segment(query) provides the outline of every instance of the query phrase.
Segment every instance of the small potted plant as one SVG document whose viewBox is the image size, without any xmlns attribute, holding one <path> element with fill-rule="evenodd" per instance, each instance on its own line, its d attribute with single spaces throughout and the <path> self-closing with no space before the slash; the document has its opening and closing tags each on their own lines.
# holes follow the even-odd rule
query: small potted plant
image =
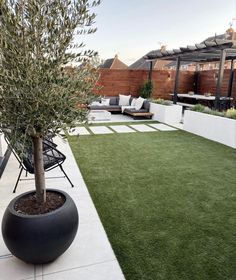
<svg viewBox="0 0 236 280">
<path fill-rule="evenodd" d="M 141 87 L 139 91 L 139 93 L 141 97 L 146 99 L 147 97 L 147 99 L 151 97 L 153 89 L 153 84 L 151 80 L 149 80 L 145 82 Z"/>
<path fill-rule="evenodd" d="M 0 1 L 0 123 L 2 128 L 10 129 L 10 136 L 12 142 L 22 140 L 22 145 L 32 145 L 34 164 L 35 184 L 36 190 L 19 196 L 11 201 L 3 217 L 2 230 L 4 241 L 11 252 L 16 256 L 24 261 L 32 263 L 44 263 L 52 261 L 65 251 L 70 245 L 76 233 L 78 225 L 78 214 L 73 200 L 65 193 L 58 190 L 45 190 L 45 183 L 43 153 L 43 142 L 49 131 L 55 133 L 67 126 L 71 127 L 76 121 L 85 119 L 87 112 L 85 107 L 78 104 L 86 104 L 91 101 L 93 88 L 97 79 L 97 73 L 88 61 L 95 56 L 94 51 L 71 51 L 72 47 L 80 48 L 85 46 L 74 42 L 75 35 L 92 33 L 96 30 L 91 28 L 96 15 L 91 11 L 101 1 L 79 0 L 74 1 L 66 0 L 49 1 L 45 0 L 23 0 L 21 1 Z M 81 67 L 66 71 L 64 66 L 72 62 L 81 62 Z M 50 203 L 57 205 L 51 208 Z M 37 209 L 34 213 L 28 210 Z"/>
</svg>

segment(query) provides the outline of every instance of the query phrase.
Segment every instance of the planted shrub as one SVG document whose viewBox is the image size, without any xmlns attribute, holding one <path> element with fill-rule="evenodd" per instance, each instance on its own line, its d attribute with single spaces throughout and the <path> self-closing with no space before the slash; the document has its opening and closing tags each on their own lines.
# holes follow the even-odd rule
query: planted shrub
<svg viewBox="0 0 236 280">
<path fill-rule="evenodd" d="M 141 97 L 146 99 L 151 97 L 152 92 L 153 88 L 153 84 L 152 81 L 146 81 L 142 87 L 140 88 L 140 92 L 139 92 Z"/>
<path fill-rule="evenodd" d="M 236 109 L 232 108 L 227 110 L 225 115 L 227 115 L 225 116 L 232 119 L 236 119 Z"/>
<path fill-rule="evenodd" d="M 192 109 L 193 111 L 200 112 L 204 112 L 205 111 L 207 107 L 204 106 L 200 104 L 196 104 Z"/>
<path fill-rule="evenodd" d="M 227 110 L 230 111 L 227 116 L 227 111 L 226 113 L 211 109 L 208 107 L 204 106 L 200 104 L 196 104 L 192 109 L 193 111 L 200 112 L 212 115 L 224 117 L 229 117 L 230 113 L 233 116 L 234 116 L 235 113 L 235 117 L 231 117 L 232 118 L 236 118 L 236 113 L 233 112 L 231 113 L 232 110 L 236 111 L 236 110 L 233 109 Z"/>
<path fill-rule="evenodd" d="M 169 106 L 173 104 L 172 103 L 170 100 L 166 100 L 159 98 L 157 99 L 152 99 L 151 102 L 158 104 L 165 105 Z"/>
</svg>

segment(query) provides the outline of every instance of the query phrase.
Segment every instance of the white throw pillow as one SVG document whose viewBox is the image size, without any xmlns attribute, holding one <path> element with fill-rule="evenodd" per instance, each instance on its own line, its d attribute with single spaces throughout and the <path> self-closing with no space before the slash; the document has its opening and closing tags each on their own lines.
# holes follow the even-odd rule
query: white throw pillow
<svg viewBox="0 0 236 280">
<path fill-rule="evenodd" d="M 91 103 L 91 105 L 96 106 L 100 106 L 102 104 L 100 102 L 96 101 L 95 101 Z"/>
<path fill-rule="evenodd" d="M 101 104 L 105 106 L 109 106 L 110 104 L 110 99 L 106 98 L 101 98 Z"/>
<path fill-rule="evenodd" d="M 135 103 L 135 110 L 140 110 L 142 107 L 143 103 L 145 99 L 141 97 L 137 98 L 137 99 Z"/>
<path fill-rule="evenodd" d="M 129 102 L 131 95 L 121 95 L 120 93 L 119 98 L 119 106 L 129 106 Z"/>
<path fill-rule="evenodd" d="M 135 98 L 133 98 L 131 103 L 131 107 L 135 107 L 135 104 L 137 99 Z"/>
</svg>

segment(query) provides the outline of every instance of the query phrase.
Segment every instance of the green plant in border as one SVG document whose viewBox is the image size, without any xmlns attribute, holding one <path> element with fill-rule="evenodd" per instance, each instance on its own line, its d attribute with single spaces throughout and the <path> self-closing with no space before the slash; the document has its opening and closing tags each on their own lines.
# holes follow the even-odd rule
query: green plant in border
<svg viewBox="0 0 236 280">
<path fill-rule="evenodd" d="M 212 115 L 223 117 L 225 117 L 225 113 L 223 112 L 219 112 L 221 111 L 214 110 L 208 107 L 204 106 L 200 104 L 196 104 L 192 109 L 193 111 L 200 112 Z"/>
<path fill-rule="evenodd" d="M 200 104 L 196 104 L 192 109 L 193 111 L 200 112 L 204 112 L 206 108 L 206 107 Z"/>
<path fill-rule="evenodd" d="M 91 28 L 96 15 L 92 12 L 93 8 L 100 4 L 100 0 L 93 1 L 89 0 L 59 0 L 55 1 L 43 0 L 0 0 L 0 123 L 2 128 L 10 128 L 12 141 L 20 137 L 29 139 L 33 146 L 36 194 L 37 202 L 41 204 L 45 202 L 46 197 L 43 161 L 43 137 L 50 131 L 56 132 L 67 125 L 72 127 L 74 122 L 85 118 L 87 113 L 83 105 L 78 109 L 78 104 L 88 103 L 92 97 L 92 91 L 98 76 L 95 69 L 89 63 L 84 63 L 95 56 L 92 50 L 72 52 L 72 48 L 84 48 L 83 43 L 76 44 L 74 40 L 75 36 L 94 33 L 96 29 Z M 76 69 L 69 75 L 62 67 L 72 61 L 83 63 L 83 67 Z"/>
<path fill-rule="evenodd" d="M 226 116 L 227 117 L 232 119 L 236 119 L 236 109 L 232 108 L 230 109 L 228 109 L 225 114 Z"/>
<path fill-rule="evenodd" d="M 142 87 L 141 87 L 139 92 L 141 97 L 146 98 L 144 99 L 149 98 L 150 98 L 152 93 L 153 88 L 153 84 L 151 80 L 147 80 L 149 81 L 146 81 Z"/>
<path fill-rule="evenodd" d="M 170 100 L 166 100 L 159 98 L 157 99 L 152 99 L 151 102 L 158 104 L 169 106 L 173 104 L 172 103 Z"/>
</svg>

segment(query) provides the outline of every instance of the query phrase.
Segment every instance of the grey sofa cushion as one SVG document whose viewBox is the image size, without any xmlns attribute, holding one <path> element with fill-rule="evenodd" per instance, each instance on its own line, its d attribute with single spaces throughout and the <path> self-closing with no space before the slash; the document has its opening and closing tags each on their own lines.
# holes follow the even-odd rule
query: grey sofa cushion
<svg viewBox="0 0 236 280">
<path fill-rule="evenodd" d="M 121 110 L 121 107 L 118 105 L 111 105 L 107 106 L 103 105 L 105 106 L 100 105 L 100 106 L 95 105 L 91 105 L 90 108 L 90 110 L 108 110 L 106 111 L 113 110 Z"/>
<path fill-rule="evenodd" d="M 145 109 L 149 111 L 150 107 L 150 102 L 148 100 L 144 100 L 143 104 L 141 109 Z"/>
<path fill-rule="evenodd" d="M 132 100 L 135 98 L 131 96 L 129 101 L 129 105 L 131 105 L 132 101 Z"/>
<path fill-rule="evenodd" d="M 113 97 L 108 97 L 106 98 L 110 98 L 110 105 L 118 105 L 119 103 L 119 98 L 115 96 L 111 96 Z"/>
</svg>

